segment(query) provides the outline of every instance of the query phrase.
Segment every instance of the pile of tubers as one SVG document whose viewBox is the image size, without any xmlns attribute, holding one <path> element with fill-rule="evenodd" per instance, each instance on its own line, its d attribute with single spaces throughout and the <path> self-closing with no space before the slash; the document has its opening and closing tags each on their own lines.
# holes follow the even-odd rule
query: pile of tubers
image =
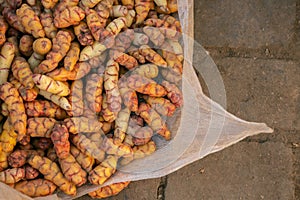
<svg viewBox="0 0 300 200">
<path fill-rule="evenodd" d="M 0 181 L 31 197 L 48 196 L 58 189 L 68 195 L 76 196 L 76 189 L 86 183 L 101 185 L 113 175 L 118 167 L 152 154 L 157 148 L 153 136 L 171 140 L 171 134 L 166 124 L 166 118 L 171 117 L 183 104 L 183 98 L 180 86 L 183 68 L 183 52 L 181 44 L 181 24 L 176 18 L 177 0 L 80 0 L 0 0 L 0 87 L 1 109 L 0 119 L 1 123 L 0 146 Z M 105 198 L 117 194 L 130 183 L 122 182 L 103 187 L 88 194 L 94 198 Z"/>
</svg>

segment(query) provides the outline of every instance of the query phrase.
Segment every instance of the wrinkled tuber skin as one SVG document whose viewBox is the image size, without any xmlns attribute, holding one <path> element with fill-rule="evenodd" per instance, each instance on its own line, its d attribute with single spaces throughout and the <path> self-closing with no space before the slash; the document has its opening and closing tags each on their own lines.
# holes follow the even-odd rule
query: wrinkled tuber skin
<svg viewBox="0 0 300 200">
<path fill-rule="evenodd" d="M 164 21 L 164 23 L 167 23 L 175 26 L 177 31 L 179 32 L 183 32 L 182 31 L 181 25 L 179 20 L 178 20 L 174 17 L 170 15 L 169 15 L 162 14 L 158 17 Z M 172 40 L 172 41 L 177 42 L 179 41 Z"/>
<path fill-rule="evenodd" d="M 173 13 L 178 11 L 178 9 L 177 0 L 167 0 L 167 4 L 168 12 L 165 12 L 167 11 L 161 9 L 158 7 L 156 8 L 157 12 L 167 14 Z"/>
<path fill-rule="evenodd" d="M 87 76 L 87 81 L 85 87 L 85 98 L 87 102 L 89 109 L 94 112 L 99 112 L 101 111 L 102 101 L 102 96 L 103 80 L 103 76 L 101 76 L 97 74 L 89 74 L 91 75 Z"/>
<path fill-rule="evenodd" d="M 5 7 L 2 12 L 2 14 L 10 26 L 11 26 L 17 30 L 24 33 L 25 31 L 25 29 L 22 24 L 21 21 L 15 13 L 14 10 L 8 7 Z"/>
<path fill-rule="evenodd" d="M 140 93 L 150 95 L 148 96 L 157 97 L 162 97 L 166 95 L 167 93 L 165 89 L 160 85 L 155 82 L 155 81 L 145 77 L 137 74 L 132 74 L 134 75 L 130 75 L 127 79 L 127 83 L 128 87 L 129 87 Z"/>
<path fill-rule="evenodd" d="M 35 179 L 37 176 L 38 178 L 39 172 L 37 169 L 30 167 L 32 166 L 27 165 L 24 167 L 25 171 L 25 178 L 28 180 Z"/>
<path fill-rule="evenodd" d="M 92 169 L 95 162 L 94 158 L 91 156 L 82 152 L 76 147 L 73 145 L 71 145 L 70 152 L 75 158 L 77 162 L 86 172 L 90 172 Z"/>
<path fill-rule="evenodd" d="M 169 100 L 164 98 L 160 98 L 152 97 L 144 95 L 143 97 L 150 106 L 154 109 L 160 114 L 164 116 L 172 116 L 174 113 L 176 109 L 176 106 L 169 101 Z"/>
<path fill-rule="evenodd" d="M 80 8 L 81 7 L 76 6 L 65 7 L 65 9 L 58 13 L 55 12 L 54 15 L 54 25 L 58 28 L 65 28 L 70 26 L 79 24 L 80 21 L 84 19 L 85 15 L 84 11 Z"/>
<path fill-rule="evenodd" d="M 151 2 L 152 4 L 153 0 L 135 0 L 135 5 L 136 15 L 137 13 L 136 18 L 136 24 L 141 24 L 146 18 L 149 12 L 151 7 Z"/>
<path fill-rule="evenodd" d="M 83 153 L 92 157 L 100 162 L 104 160 L 105 156 L 105 152 L 94 142 L 83 134 L 81 133 L 80 133 L 76 135 L 72 135 L 71 140 L 74 145 Z"/>
<path fill-rule="evenodd" d="M 134 35 L 134 37 L 133 44 L 137 46 L 144 45 L 148 44 L 149 40 L 148 36 L 142 33 L 135 32 Z"/>
<path fill-rule="evenodd" d="M 15 79 L 11 79 L 10 81 L 19 92 L 21 96 L 24 101 L 32 101 L 36 99 L 38 95 L 38 90 L 39 92 L 38 88 L 34 87 L 31 89 L 26 89 L 24 85 L 23 85 L 18 81 Z"/>
<path fill-rule="evenodd" d="M 103 138 L 104 134 L 101 129 L 100 131 L 93 133 L 86 133 L 86 137 L 87 137 L 98 146 L 102 146 L 101 145 L 103 141 Z"/>
<path fill-rule="evenodd" d="M 130 181 L 126 181 L 128 182 L 122 182 L 116 183 L 106 186 L 102 187 L 99 189 L 95 191 L 88 193 L 89 196 L 93 198 L 106 198 L 112 196 L 114 196 L 118 194 L 129 185 Z"/>
<path fill-rule="evenodd" d="M 120 141 L 118 142 L 123 142 L 123 141 L 125 137 L 128 125 L 128 123 L 130 116 L 131 113 L 129 109 L 126 107 L 119 112 L 117 117 L 115 121 L 114 139 L 115 140 Z"/>
<path fill-rule="evenodd" d="M 58 32 L 53 40 L 52 50 L 48 53 L 45 60 L 41 62 L 35 72 L 40 73 L 44 73 L 49 72 L 56 68 L 57 67 L 59 62 L 64 58 L 69 50 L 71 45 L 72 36 L 71 36 L 70 32 L 62 30 L 60 31 L 58 31 Z"/>
<path fill-rule="evenodd" d="M 139 65 L 138 64 L 137 60 L 132 56 L 128 55 L 128 54 L 117 51 L 110 51 L 111 56 L 113 60 L 121 65 L 125 66 L 128 70 L 132 69 Z"/>
<path fill-rule="evenodd" d="M 18 91 L 11 83 L 7 82 L 0 86 L 0 98 L 8 105 L 8 109 L 11 123 L 15 130 L 18 135 L 18 140 L 21 140 L 26 135 L 27 115 L 26 117 L 25 109 L 22 98 L 20 96 Z"/>
<path fill-rule="evenodd" d="M 21 22 L 21 23 L 25 29 L 25 31 L 31 34 L 32 34 L 33 37 L 37 38 L 41 37 L 45 37 L 45 33 L 43 29 L 43 27 L 38 16 L 37 16 L 32 8 L 26 4 L 22 4 L 22 5 L 16 12 L 17 15 Z"/>
<path fill-rule="evenodd" d="M 8 28 L 8 25 L 5 21 L 3 17 L 4 16 L 0 16 L 0 45 L 3 45 L 6 40 L 6 38 L 5 34 Z"/>
<path fill-rule="evenodd" d="M 70 94 L 68 98 L 69 101 L 71 105 L 71 110 L 68 111 L 68 114 L 72 116 L 81 116 L 83 113 L 84 106 L 83 97 L 83 84 L 82 80 L 77 80 L 73 82 L 70 88 L 71 90 Z"/>
<path fill-rule="evenodd" d="M 123 5 L 127 7 L 129 11 L 130 10 L 134 8 L 134 0 L 121 0 L 122 4 Z"/>
<path fill-rule="evenodd" d="M 97 57 L 95 57 L 89 60 L 88 62 L 92 69 L 96 69 L 99 71 L 97 71 L 99 75 L 103 75 L 104 74 L 104 70 L 107 56 L 107 52 L 104 52 L 104 53 Z M 103 73 L 99 73 L 100 68 L 101 69 L 103 69 L 102 72 Z"/>
<path fill-rule="evenodd" d="M 16 168 L 24 166 L 26 164 L 26 160 L 28 156 L 28 152 L 25 150 L 15 150 L 15 151 L 11 153 L 8 157 L 8 164 L 12 167 Z"/>
<path fill-rule="evenodd" d="M 31 197 L 38 197 L 51 195 L 56 189 L 56 185 L 50 181 L 43 179 L 37 179 L 33 180 L 27 181 L 22 181 L 18 183 L 14 186 L 15 189 L 24 194 Z"/>
<path fill-rule="evenodd" d="M 183 51 L 183 49 L 181 45 L 178 41 L 172 40 L 167 40 L 167 41 L 172 48 L 172 52 L 176 54 L 177 58 L 180 62 L 182 62 L 184 58 Z"/>
<path fill-rule="evenodd" d="M 136 115 L 132 115 L 130 118 L 128 123 L 127 134 L 134 135 L 135 132 L 140 128 L 144 126 L 144 122 L 143 118 L 140 118 L 142 117 Z"/>
<path fill-rule="evenodd" d="M 35 71 L 36 69 L 39 65 L 44 59 L 44 55 L 48 53 L 51 50 L 52 46 L 51 40 L 47 38 L 37 38 L 33 43 L 33 53 L 28 60 L 28 62 L 30 66 L 31 70 Z"/>
<path fill-rule="evenodd" d="M 97 117 L 97 113 L 93 111 L 89 108 L 86 100 L 84 100 L 84 109 L 82 117 L 83 115 L 83 117 L 96 119 Z"/>
<path fill-rule="evenodd" d="M 128 10 L 126 6 L 120 5 L 114 5 L 110 11 L 110 16 L 114 18 L 120 17 L 124 17 L 128 14 Z"/>
<path fill-rule="evenodd" d="M 41 90 L 40 89 L 39 94 L 42 96 L 46 99 L 50 100 L 51 101 L 62 108 L 62 109 L 67 110 L 65 111 L 71 110 L 71 106 L 67 98 L 65 97 L 64 97 L 57 95 L 51 93 L 43 90 Z"/>
<path fill-rule="evenodd" d="M 103 0 L 101 1 L 96 5 L 95 9 L 100 18 L 100 20 L 102 24 L 102 25 L 104 28 L 107 22 L 108 17 L 109 19 L 109 15 L 110 13 L 109 12 L 112 8 L 113 4 L 113 0 Z"/>
<path fill-rule="evenodd" d="M 49 9 L 50 9 L 54 8 L 58 1 L 59 0 L 41 0 L 41 2 L 44 7 L 44 8 Z"/>
<path fill-rule="evenodd" d="M 67 179 L 72 182 L 77 186 L 80 186 L 87 182 L 87 177 L 86 179 L 87 174 L 86 171 L 84 171 L 71 154 L 68 154 L 68 156 L 64 158 L 59 158 L 59 163 L 63 173 L 66 178 Z"/>
<path fill-rule="evenodd" d="M 128 29 L 118 34 L 115 39 L 115 44 L 112 48 L 112 49 L 120 52 L 124 52 L 129 48 L 131 44 L 134 39 L 134 36 L 135 34 L 133 29 Z"/>
<path fill-rule="evenodd" d="M 77 62 L 79 58 L 80 51 L 80 47 L 79 43 L 75 42 L 72 42 L 70 48 L 70 49 L 67 54 L 65 58 L 64 59 L 64 66 L 68 71 L 72 71 L 74 69 L 75 65 Z"/>
<path fill-rule="evenodd" d="M 60 13 L 65 10 L 66 7 L 73 7 L 78 5 L 79 1 L 80 0 L 61 0 L 63 1 L 59 1 L 59 2 L 55 7 L 54 11 L 54 15 L 58 15 Z"/>
<path fill-rule="evenodd" d="M 48 53 L 51 49 L 52 47 L 52 43 L 50 39 L 46 38 L 40 38 L 36 39 L 33 43 L 33 51 L 39 54 L 44 55 Z"/>
<path fill-rule="evenodd" d="M 131 111 L 136 112 L 138 109 L 138 100 L 137 95 L 134 89 L 129 88 L 127 84 L 127 79 L 124 77 L 123 77 L 119 80 L 118 87 L 119 85 L 119 89 L 124 105 L 128 107 Z"/>
<path fill-rule="evenodd" d="M 128 54 L 135 58 L 138 62 L 142 64 L 146 62 L 146 60 L 144 56 L 140 54 L 139 50 L 137 50 L 139 49 L 133 46 L 132 46 L 128 48 Z"/>
<path fill-rule="evenodd" d="M 85 132 L 83 133 L 97 132 L 101 130 L 102 124 L 96 119 L 84 117 L 71 117 L 73 118 L 68 118 L 64 120 L 64 122 L 70 133 L 74 134 L 81 133 Z"/>
<path fill-rule="evenodd" d="M 12 65 L 12 70 L 14 77 L 24 85 L 26 89 L 31 89 L 34 87 L 34 83 L 32 77 L 32 72 L 29 65 L 23 57 L 16 57 L 13 62 Z"/>
<path fill-rule="evenodd" d="M 90 182 L 91 183 L 96 185 L 100 185 L 102 184 L 114 174 L 116 170 L 118 158 L 114 156 L 109 155 L 102 163 L 94 168 L 89 174 L 88 179 Z"/>
<path fill-rule="evenodd" d="M 86 22 L 82 21 L 78 24 L 79 25 L 74 26 L 74 32 L 78 40 L 82 46 L 92 45 L 94 40 L 90 30 L 87 25 Z"/>
<path fill-rule="evenodd" d="M 158 67 L 154 64 L 143 64 L 145 65 L 141 65 L 131 71 L 132 74 L 138 74 L 147 78 L 151 78 L 149 79 L 156 78 L 158 75 L 159 71 Z"/>
<path fill-rule="evenodd" d="M 104 77 L 104 87 L 106 94 L 106 98 L 109 110 L 117 115 L 117 114 L 121 109 L 121 97 L 118 86 L 118 77 L 119 67 L 118 63 L 117 63 L 112 60 L 111 60 L 107 62 L 107 66 L 105 70 Z"/>
<path fill-rule="evenodd" d="M 167 92 L 167 96 L 173 104 L 177 107 L 181 107 L 183 104 L 183 97 L 182 93 L 178 87 L 174 84 L 172 84 L 166 81 L 164 81 L 163 80 L 162 85 L 166 90 Z"/>
<path fill-rule="evenodd" d="M 79 61 L 88 61 L 88 60 L 101 55 L 107 48 L 105 45 L 97 41 L 96 41 L 91 45 L 89 45 L 82 49 L 80 55 Z"/>
<path fill-rule="evenodd" d="M 126 27 L 126 18 L 122 17 L 120 17 L 115 19 L 106 26 L 106 30 L 109 31 L 110 35 L 114 35 L 115 36 L 119 34 L 122 28 Z"/>
<path fill-rule="evenodd" d="M 106 96 L 104 93 L 102 103 L 102 107 L 101 114 L 105 121 L 109 122 L 113 122 L 116 119 L 117 115 L 113 112 L 111 110 L 108 105 Z"/>
<path fill-rule="evenodd" d="M 148 36 L 142 33 L 137 33 L 136 31 L 134 34 L 134 38 L 132 42 L 133 44 L 137 46 L 144 45 L 148 44 L 149 40 Z"/>
<path fill-rule="evenodd" d="M 1 49 L 0 60 L 0 84 L 7 82 L 8 77 L 10 68 L 15 54 L 15 48 L 13 44 L 14 43 L 9 42 L 5 42 Z"/>
<path fill-rule="evenodd" d="M 67 128 L 65 125 L 55 124 L 52 131 L 51 137 L 52 143 L 53 141 L 54 148 L 58 157 L 62 159 L 67 158 L 69 154 L 70 150 L 69 133 Z"/>
<path fill-rule="evenodd" d="M 146 144 L 150 141 L 152 136 L 153 136 L 153 130 L 149 127 L 145 126 L 140 128 L 132 135 L 133 137 L 132 142 L 133 140 L 134 145 L 142 145 Z"/>
<path fill-rule="evenodd" d="M 33 51 L 32 47 L 33 41 L 34 40 L 32 36 L 28 35 L 24 35 L 20 38 L 19 45 L 19 49 L 22 54 L 28 57 L 29 56 L 31 55 Z"/>
<path fill-rule="evenodd" d="M 157 8 L 158 8 L 164 12 L 168 13 L 169 11 L 168 7 L 167 6 L 167 0 L 154 0 L 155 4 L 156 2 Z"/>
<path fill-rule="evenodd" d="M 32 137 L 43 137 L 50 138 L 52 131 L 53 128 L 56 122 L 57 121 L 53 118 L 43 117 L 36 117 L 32 118 L 29 118 L 27 121 L 27 134 L 31 136 Z"/>
<path fill-rule="evenodd" d="M 167 82 L 173 83 L 177 85 L 180 85 L 180 83 L 182 80 L 181 74 L 178 72 L 177 72 L 171 68 L 161 68 L 160 72 L 164 80 L 169 81 Z"/>
<path fill-rule="evenodd" d="M 158 66 L 163 67 L 167 67 L 167 63 L 158 53 L 153 50 L 147 45 L 142 45 L 139 49 L 140 54 L 144 56 L 149 62 L 153 62 L 152 63 L 157 65 Z"/>
<path fill-rule="evenodd" d="M 68 85 L 63 82 L 59 81 L 56 81 L 50 77 L 45 75 L 38 74 L 34 74 L 32 77 L 33 80 L 36 85 L 39 89 L 47 91 L 47 92 L 61 96 L 65 96 L 69 95 L 70 91 Z"/>
<path fill-rule="evenodd" d="M 82 78 L 90 72 L 91 68 L 90 64 L 86 62 L 77 62 L 72 71 L 69 71 L 64 68 L 65 67 L 58 68 L 46 74 L 46 75 L 50 77 L 54 80 L 61 81 L 74 80 L 78 80 Z"/>
<path fill-rule="evenodd" d="M 43 174 L 45 179 L 51 181 L 56 185 L 58 186 L 60 190 L 69 195 L 76 195 L 76 186 L 72 183 L 70 182 L 64 177 L 57 164 L 53 162 L 49 159 L 45 157 L 42 157 L 37 155 L 33 155 L 28 159 L 28 163 L 34 168 L 38 170 L 42 174 Z"/>
<path fill-rule="evenodd" d="M 147 26 L 143 27 L 143 32 L 147 35 L 154 45 L 159 47 L 163 44 L 165 40 L 165 36 L 161 33 L 160 29 L 159 29 L 155 27 L 150 27 Z"/>
<path fill-rule="evenodd" d="M 4 123 L 2 132 L 0 136 L 0 172 L 8 167 L 8 160 L 7 160 L 9 155 L 13 150 L 17 142 L 17 133 L 15 132 L 13 127 L 11 123 L 9 117 Z"/>
<path fill-rule="evenodd" d="M 40 150 L 33 150 L 17 149 L 18 150 L 14 150 L 8 157 L 8 164 L 12 167 L 17 168 L 21 167 L 25 165 L 28 157 L 32 155 L 39 155 L 43 156 L 44 153 L 43 150 L 39 149 Z"/>
<path fill-rule="evenodd" d="M 99 41 L 101 38 L 101 34 L 103 30 L 103 26 L 100 21 L 100 18 L 96 11 L 92 9 L 87 9 L 86 14 L 86 21 L 90 31 L 96 41 Z"/>
<path fill-rule="evenodd" d="M 35 148 L 45 150 L 51 147 L 49 146 L 52 146 L 52 142 L 50 138 L 33 138 L 33 139 L 32 143 Z"/>
<path fill-rule="evenodd" d="M 66 112 L 58 106 L 55 104 L 51 102 L 43 100 L 34 100 L 36 101 L 26 102 L 25 103 L 26 113 L 28 116 L 29 117 L 46 117 L 58 119 L 65 119 L 67 116 Z"/>
<path fill-rule="evenodd" d="M 106 154 L 113 155 L 120 157 L 124 156 L 126 157 L 132 155 L 132 150 L 130 146 L 125 145 L 119 141 L 115 140 L 111 139 L 113 138 L 109 138 L 105 137 L 103 141 L 101 147 L 106 153 Z"/>
<path fill-rule="evenodd" d="M 80 2 L 81 6 L 89 8 L 92 8 L 96 6 L 101 0 L 81 0 Z"/>
<path fill-rule="evenodd" d="M 161 45 L 162 55 L 164 59 L 165 59 L 168 65 L 168 67 L 170 67 L 175 71 L 180 74 L 182 74 L 183 70 L 183 66 L 180 60 L 178 60 L 177 55 L 174 53 L 173 52 L 172 46 L 167 42 L 165 42 Z"/>
<path fill-rule="evenodd" d="M 47 37 L 52 39 L 55 38 L 55 37 L 57 33 L 57 29 L 54 25 L 53 20 L 54 22 L 52 11 L 49 9 L 44 9 L 44 13 L 43 11 L 40 16 L 41 23 L 44 29 L 45 33 Z"/>
<path fill-rule="evenodd" d="M 6 183 L 8 184 L 12 184 L 17 182 L 20 181 L 20 180 L 25 178 L 25 170 L 22 168 L 10 168 L 12 169 L 7 169 L 4 171 L 0 172 L 0 182 Z"/>
<path fill-rule="evenodd" d="M 160 116 L 154 109 L 150 107 L 150 105 L 145 103 L 141 103 L 139 107 L 138 113 L 145 121 L 152 130 L 157 133 L 163 137 L 167 140 L 170 140 L 171 138 L 171 134 L 167 127 L 165 123 Z"/>
<path fill-rule="evenodd" d="M 155 153 L 156 147 L 155 142 L 151 141 L 146 144 L 139 146 L 137 146 L 133 147 L 133 153 L 134 159 L 138 159 L 151 155 L 154 151 Z"/>
</svg>

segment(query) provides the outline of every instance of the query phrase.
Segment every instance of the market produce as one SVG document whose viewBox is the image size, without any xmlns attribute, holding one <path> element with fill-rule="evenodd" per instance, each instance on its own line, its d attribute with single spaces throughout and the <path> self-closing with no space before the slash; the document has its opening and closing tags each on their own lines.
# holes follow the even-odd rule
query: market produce
<svg viewBox="0 0 300 200">
<path fill-rule="evenodd" d="M 46 117 L 58 119 L 63 119 L 67 117 L 67 115 L 65 111 L 57 105 L 51 102 L 44 100 L 34 100 L 36 101 L 26 102 L 24 103 L 27 116 L 30 117 Z"/>
<path fill-rule="evenodd" d="M 0 64 L 0 84 L 2 84 L 6 82 L 8 78 L 9 73 L 11 66 L 12 61 L 13 61 L 15 51 L 15 47 L 12 42 L 7 42 L 5 43 L 4 43 L 1 49 Z"/>
<path fill-rule="evenodd" d="M 111 196 L 115 196 L 116 195 L 129 185 L 130 181 L 126 182 L 122 182 L 109 185 L 101 188 L 95 191 L 89 193 L 88 195 L 93 198 L 106 198 Z"/>
<path fill-rule="evenodd" d="M 80 186 L 84 184 L 87 180 L 86 178 L 87 174 L 86 171 L 84 171 L 75 159 L 71 154 L 68 154 L 67 157 L 63 158 L 59 158 L 59 160 L 60 166 L 64 175 L 69 181 L 73 182 L 76 186 Z"/>
<path fill-rule="evenodd" d="M 119 167 L 150 155 L 156 150 L 156 141 L 161 140 L 171 140 L 171 135 L 166 122 L 183 104 L 183 98 L 180 87 L 183 69 L 183 53 L 181 41 L 181 24 L 173 13 L 177 11 L 176 0 L 30 0 L 25 1 L 13 0 L 4 0 L 0 7 L 0 89 L 1 107 L 0 122 L 4 122 L 0 135 L 0 181 L 31 197 L 47 196 L 57 192 L 59 197 L 62 193 L 73 196 L 77 194 L 77 189 L 88 184 L 101 185 L 116 173 Z M 88 194 L 94 198 L 104 198 L 115 195 L 128 186 L 130 181 L 108 185 Z"/>
<path fill-rule="evenodd" d="M 76 186 L 72 183 L 67 180 L 62 173 L 59 168 L 58 165 L 47 158 L 36 155 L 32 155 L 28 160 L 28 163 L 34 168 L 40 171 L 41 174 L 43 174 L 45 179 L 50 181 L 54 183 L 61 190 L 67 194 L 71 195 L 75 195 L 76 193 Z"/>
<path fill-rule="evenodd" d="M 95 162 L 94 158 L 91 156 L 82 152 L 76 147 L 72 145 L 71 145 L 70 149 L 70 153 L 74 156 L 79 165 L 87 172 L 90 172 L 92 169 Z"/>
<path fill-rule="evenodd" d="M 11 83 L 7 82 L 0 86 L 0 97 L 8 106 L 10 121 L 15 130 L 15 131 L 18 135 L 18 140 L 21 140 L 26 135 L 26 131 L 27 117 L 25 113 L 25 109 L 22 98 L 21 99 L 19 92 Z"/>
<path fill-rule="evenodd" d="M 22 181 L 20 182 L 15 185 L 14 188 L 20 192 L 27 195 L 31 197 L 35 197 L 46 196 L 52 194 L 56 189 L 56 185 L 50 181 L 49 180 L 41 179 L 34 179 L 36 180 Z"/>
<path fill-rule="evenodd" d="M 13 168 L 11 169 L 7 169 L 1 172 L 0 173 L 0 182 L 2 182 L 10 184 L 15 183 L 19 181 L 24 178 L 25 178 L 25 170 L 22 168 Z"/>
<path fill-rule="evenodd" d="M 54 148 L 58 157 L 61 159 L 67 158 L 69 156 L 70 150 L 69 133 L 67 128 L 65 125 L 55 124 L 52 131 L 51 137 L 52 143 L 53 141 Z"/>
</svg>

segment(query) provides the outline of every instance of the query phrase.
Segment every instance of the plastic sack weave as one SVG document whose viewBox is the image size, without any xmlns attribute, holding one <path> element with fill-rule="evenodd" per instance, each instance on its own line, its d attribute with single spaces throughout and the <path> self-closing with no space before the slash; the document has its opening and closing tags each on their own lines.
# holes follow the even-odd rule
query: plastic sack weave
<svg viewBox="0 0 300 200">
<path fill-rule="evenodd" d="M 185 0 L 178 0 L 179 18 L 182 25 L 184 46 L 184 58 L 185 58 L 182 82 L 182 88 L 184 99 L 184 105 L 180 113 L 180 119 L 169 121 L 168 126 L 172 125 L 171 130 L 176 133 L 173 139 L 167 143 L 162 144 L 158 144 L 158 150 L 151 155 L 140 160 L 136 160 L 122 168 L 118 169 L 117 173 L 101 186 L 91 185 L 86 185 L 78 189 L 78 193 L 76 197 L 72 197 L 61 194 L 55 194 L 50 196 L 35 198 L 40 200 L 45 199 L 49 200 L 60 199 L 70 199 L 82 196 L 103 186 L 118 182 L 131 181 L 161 177 L 171 173 L 185 166 L 210 154 L 221 150 L 249 136 L 264 132 L 268 133 L 274 131 L 264 124 L 247 122 L 238 118 L 227 112 L 218 104 L 213 101 L 203 94 L 199 81 L 193 68 L 193 48 L 194 43 L 193 38 L 194 23 L 193 6 L 193 0 L 183 1 Z M 12 199 L 16 200 L 27 199 L 32 199 L 18 192 L 4 184 L 0 183 L 0 199 Z M 207 68 L 215 67 L 213 62 L 203 48 L 196 54 L 201 54 L 201 62 L 194 64 L 195 65 L 203 65 Z"/>
</svg>

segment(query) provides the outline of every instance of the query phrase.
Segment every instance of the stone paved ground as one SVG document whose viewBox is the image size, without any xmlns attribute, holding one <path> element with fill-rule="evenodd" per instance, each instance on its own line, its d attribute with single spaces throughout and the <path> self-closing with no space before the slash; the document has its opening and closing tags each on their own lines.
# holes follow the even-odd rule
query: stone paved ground
<svg viewBox="0 0 300 200">
<path fill-rule="evenodd" d="M 262 134 L 248 138 L 220 152 L 210 155 L 203 159 L 187 166 L 161 179 L 155 179 L 135 182 L 111 200 L 139 200 L 143 199 L 147 200 L 158 199 L 157 191 L 159 191 L 159 199 L 171 200 L 202 199 L 300 199 L 300 88 L 300 0 L 242 0 L 238 1 L 226 0 L 195 0 L 195 16 L 198 20 L 195 24 L 195 39 L 201 43 L 210 53 L 218 67 L 224 80 L 227 96 L 227 107 L 228 111 L 246 120 L 265 122 L 276 130 L 271 134 Z M 79 199 L 90 199 L 86 196 Z"/>
</svg>

